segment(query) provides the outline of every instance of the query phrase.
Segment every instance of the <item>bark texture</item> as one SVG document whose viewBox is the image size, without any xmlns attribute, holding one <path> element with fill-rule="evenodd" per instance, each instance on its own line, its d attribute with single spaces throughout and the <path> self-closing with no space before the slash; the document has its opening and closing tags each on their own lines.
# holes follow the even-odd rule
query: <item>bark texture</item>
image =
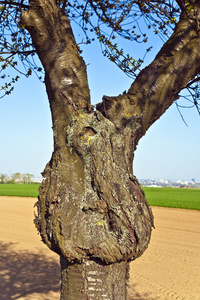
<svg viewBox="0 0 200 300">
<path fill-rule="evenodd" d="M 62 286 L 61 299 L 107 299 L 124 300 L 128 297 L 126 287 L 128 262 L 140 256 L 148 246 L 153 225 L 153 217 L 143 192 L 132 171 L 133 156 L 138 142 L 154 121 L 158 119 L 177 98 L 180 91 L 199 71 L 200 64 L 199 39 L 198 31 L 194 21 L 181 17 L 174 33 L 158 54 L 153 62 L 141 72 L 126 94 L 115 97 L 104 96 L 102 103 L 98 104 L 95 112 L 90 104 L 90 97 L 85 64 L 78 51 L 68 18 L 57 5 L 55 0 L 30 0 L 30 10 L 22 14 L 22 22 L 30 32 L 34 44 L 45 70 L 45 81 L 52 114 L 54 138 L 54 150 L 51 160 L 47 165 L 43 173 L 44 179 L 39 191 L 39 198 L 36 204 L 38 211 L 35 221 L 36 226 L 47 246 L 61 256 L 62 278 Z"/>
<path fill-rule="evenodd" d="M 97 262 L 90 260 L 84 261 L 80 264 L 81 263 L 70 264 L 66 259 L 61 256 L 61 266 L 62 286 L 61 300 L 69 299 L 74 300 L 81 299 L 86 300 L 90 299 L 93 300 L 127 299 L 128 290 L 129 270 L 129 264 L 125 262 L 107 265 L 102 263 L 101 261 Z"/>
<path fill-rule="evenodd" d="M 67 162 L 63 161 L 63 155 L 60 151 L 57 166 L 47 165 L 44 175 L 45 179 L 40 189 L 40 199 L 38 203 L 39 218 L 37 224 L 45 242 L 52 249 L 61 253 L 71 261 L 95 257 L 109 263 L 136 258 L 141 255 L 148 245 L 153 221 L 152 215 L 144 196 L 143 192 L 132 172 L 132 161 L 129 156 L 132 146 L 131 137 L 134 133 L 130 128 L 125 136 L 118 131 L 113 124 L 98 112 L 89 113 L 73 116 L 66 130 L 67 134 L 66 146 Z M 52 159 L 54 164 L 56 155 L 55 153 Z"/>
<path fill-rule="evenodd" d="M 22 15 L 22 20 L 31 34 L 35 46 L 45 69 L 46 79 L 45 78 L 53 119 L 54 143 L 54 151 L 51 161 L 46 167 L 43 175 L 45 179 L 40 188 L 40 196 L 37 204 L 38 210 L 38 216 L 36 220 L 36 224 L 42 236 L 43 241 L 53 250 L 65 257 L 70 261 L 79 261 L 83 259 L 100 258 L 103 262 L 110 263 L 133 259 L 141 255 L 148 245 L 153 224 L 153 218 L 142 190 L 137 180 L 133 175 L 132 167 L 133 153 L 135 149 L 135 137 L 141 125 L 124 112 L 123 123 L 123 131 L 101 113 L 92 109 L 89 100 L 89 90 L 87 82 L 86 69 L 83 61 L 78 52 L 68 19 L 53 1 L 30 1 L 30 10 Z"/>
</svg>

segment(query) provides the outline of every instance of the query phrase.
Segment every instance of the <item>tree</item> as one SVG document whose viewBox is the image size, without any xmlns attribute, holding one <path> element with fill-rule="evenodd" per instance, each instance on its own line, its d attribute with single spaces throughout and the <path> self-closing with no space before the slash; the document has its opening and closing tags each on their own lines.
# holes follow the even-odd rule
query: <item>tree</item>
<svg viewBox="0 0 200 300">
<path fill-rule="evenodd" d="M 200 1 L 187 1 L 183 0 L 171 1 L 89 1 L 58 1 L 52 0 L 8 1 L 1 1 L 1 50 L 2 72 L 9 66 L 22 72 L 15 57 L 19 56 L 26 77 L 33 71 L 39 74 L 43 70 L 33 61 L 36 52 L 45 72 L 45 83 L 51 109 L 54 135 L 54 152 L 43 173 L 44 179 L 40 187 L 37 205 L 38 211 L 35 222 L 43 240 L 49 248 L 59 254 L 61 259 L 61 299 L 127 299 L 128 266 L 130 261 L 142 255 L 148 245 L 153 225 L 153 217 L 143 192 L 133 173 L 132 166 L 135 150 L 138 142 L 148 129 L 180 96 L 180 92 L 187 87 L 192 97 L 187 99 L 199 110 L 198 100 L 199 94 L 200 47 L 199 29 Z M 102 45 L 103 54 L 120 67 L 128 76 L 132 76 L 134 80 L 128 91 L 114 97 L 104 96 L 102 102 L 94 108 L 90 102 L 90 93 L 87 78 L 86 66 L 80 54 L 81 50 L 74 37 L 71 25 L 73 21 L 79 24 L 85 37 L 84 42 L 88 44 L 96 37 Z M 146 43 L 149 36 L 139 28 L 139 21 L 160 36 L 167 40 L 150 65 L 141 70 L 143 59 L 136 59 L 124 54 L 124 50 L 119 48 L 115 40 L 119 36 L 131 41 Z M 15 76 L 1 88 L 8 95 L 13 89 L 13 85 L 20 77 Z M 1 79 L 7 79 L 5 71 Z"/>
<path fill-rule="evenodd" d="M 1 183 L 5 183 L 7 180 L 7 175 L 6 174 L 0 173 L 0 177 Z"/>
<path fill-rule="evenodd" d="M 28 183 L 26 184 L 31 183 L 31 177 L 35 176 L 33 174 L 25 173 L 26 174 L 22 174 L 23 178 L 23 183 Z"/>
<path fill-rule="evenodd" d="M 17 172 L 17 173 L 12 174 L 12 180 L 13 178 L 14 182 L 19 182 L 17 183 L 22 182 L 22 177 L 21 173 Z"/>
</svg>

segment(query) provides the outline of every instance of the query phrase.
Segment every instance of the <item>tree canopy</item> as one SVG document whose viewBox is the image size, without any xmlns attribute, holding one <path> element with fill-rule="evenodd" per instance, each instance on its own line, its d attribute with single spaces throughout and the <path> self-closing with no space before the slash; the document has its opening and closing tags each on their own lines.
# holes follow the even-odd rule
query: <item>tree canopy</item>
<svg viewBox="0 0 200 300">
<path fill-rule="evenodd" d="M 181 15 L 184 15 L 185 19 L 190 21 L 195 30 L 199 31 L 199 21 L 198 13 L 199 1 L 172 0 L 164 1 L 142 1 L 138 0 L 134 1 L 116 0 L 93 1 L 87 0 L 61 0 L 56 2 L 61 8 L 64 13 L 69 17 L 71 24 L 75 23 L 82 29 L 82 36 L 76 37 L 80 53 L 82 44 L 91 44 L 94 40 L 98 40 L 101 46 L 102 54 L 119 67 L 124 72 L 129 76 L 135 78 L 139 74 L 145 63 L 145 58 L 147 54 L 151 49 L 154 42 L 154 35 L 159 35 L 163 42 L 167 41 L 174 30 Z M 34 72 L 40 80 L 43 80 L 43 69 L 37 59 L 37 54 L 30 35 L 21 21 L 21 13 L 29 9 L 29 1 L 23 0 L 0 1 L 0 77 L 2 80 L 0 97 L 10 94 L 14 90 L 14 85 L 21 75 L 28 77 Z M 185 87 L 189 91 L 182 96 L 189 101 L 188 107 L 196 107 L 199 113 L 199 73 Z M 123 39 L 131 42 L 134 50 L 134 43 L 142 43 L 143 51 L 141 56 L 138 60 L 132 53 L 125 53 L 123 46 Z M 16 75 L 11 78 L 7 70 L 8 66 L 12 68 L 16 71 Z"/>
</svg>

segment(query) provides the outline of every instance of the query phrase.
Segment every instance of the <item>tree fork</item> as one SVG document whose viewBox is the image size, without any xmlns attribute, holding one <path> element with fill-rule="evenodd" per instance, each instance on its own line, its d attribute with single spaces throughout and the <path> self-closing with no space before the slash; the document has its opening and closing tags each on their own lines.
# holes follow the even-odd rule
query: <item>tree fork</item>
<svg viewBox="0 0 200 300">
<path fill-rule="evenodd" d="M 150 65 L 144 68 L 139 74 L 136 79 L 132 84 L 129 90 L 121 95 L 114 97 L 110 97 L 104 96 L 102 102 L 97 105 L 97 109 L 118 126 L 121 128 L 123 117 L 128 115 L 133 117 L 141 126 L 136 143 L 145 134 L 148 129 L 179 97 L 180 91 L 186 87 L 188 82 L 196 76 L 199 72 L 200 54 L 198 50 L 200 46 L 199 27 L 195 19 L 191 20 L 182 12 L 179 22 L 176 25 L 174 32 L 167 42 L 163 46 Z M 200 10 L 200 6 L 196 6 L 196 9 L 199 15 Z"/>
<path fill-rule="evenodd" d="M 75 284 L 72 274 L 77 274 L 80 285 L 78 290 L 86 289 L 85 295 L 92 291 L 91 286 L 87 288 L 87 270 L 93 268 L 93 272 L 102 273 L 103 284 L 100 290 L 95 292 L 101 300 L 104 294 L 109 299 L 126 299 L 127 295 L 126 289 L 127 269 L 128 262 L 140 256 L 148 246 L 150 239 L 153 222 L 153 217 L 143 192 L 137 180 L 133 175 L 132 165 L 133 155 L 141 128 L 141 122 L 137 115 L 124 111 L 119 126 L 97 111 L 95 112 L 90 105 L 90 97 L 85 64 L 79 54 L 68 19 L 53 1 L 30 0 L 30 9 L 22 14 L 22 22 L 30 32 L 34 44 L 45 70 L 45 81 L 52 114 L 54 137 L 54 150 L 51 161 L 47 165 L 43 173 L 44 179 L 39 191 L 39 198 L 37 203 L 38 215 L 34 221 L 46 245 L 61 256 L 62 276 L 61 299 L 77 299 L 76 290 L 71 284 Z M 123 277 L 122 284 L 118 283 L 113 290 L 113 285 L 119 273 Z M 116 295 L 117 286 L 121 287 L 121 298 Z M 84 267 L 86 275 L 82 275 Z M 107 286 L 104 292 L 103 285 Z M 70 290 L 71 295 L 66 296 Z"/>
<path fill-rule="evenodd" d="M 1 39 L 2 46 L 8 47 L 1 60 L 12 66 L 10 59 L 18 53 L 22 62 L 27 59 L 25 53 L 18 51 L 30 46 L 38 54 L 45 71 L 45 82 L 52 115 L 54 139 L 54 152 L 43 173 L 44 179 L 40 187 L 37 205 L 38 213 L 35 219 L 36 226 L 48 247 L 60 255 L 62 271 L 62 284 L 61 299 L 71 300 L 80 298 L 111 299 L 127 299 L 128 263 L 140 256 L 148 246 L 153 225 L 153 217 L 142 189 L 133 173 L 133 164 L 134 152 L 138 142 L 148 129 L 168 108 L 179 96 L 181 90 L 198 80 L 200 61 L 199 17 L 200 13 L 200 1 L 172 1 L 168 4 L 160 0 L 153 10 L 150 1 L 144 1 L 141 6 L 135 1 L 117 7 L 114 15 L 114 5 L 99 5 L 100 1 L 93 6 L 93 1 L 87 1 L 85 6 L 79 5 L 77 0 L 68 11 L 69 1 L 43 0 L 30 0 L 24 6 L 23 1 L 1 1 L 2 32 Z M 123 21 L 123 16 L 134 11 L 137 4 L 141 13 L 133 20 L 143 15 L 157 23 L 154 29 L 165 30 L 165 25 L 175 21 L 178 12 L 174 2 L 180 6 L 180 18 L 175 27 L 174 32 L 159 52 L 151 64 L 141 71 L 127 92 L 115 97 L 104 96 L 95 112 L 90 102 L 90 93 L 87 78 L 86 66 L 79 52 L 67 13 L 74 19 L 81 13 L 80 17 L 86 26 L 89 20 L 96 20 L 91 13 L 92 5 L 98 19 L 102 20 L 103 28 L 109 21 L 112 29 L 122 33 L 127 29 L 114 26 Z M 29 36 L 23 31 L 18 35 L 16 20 L 23 9 L 19 25 L 28 30 L 33 41 L 29 44 Z M 157 21 L 162 14 L 164 18 L 162 27 Z M 11 34 L 11 39 L 7 37 L 7 32 Z M 71 12 L 77 9 L 77 15 Z M 197 96 L 193 96 L 195 105 Z M 83 25 L 85 33 L 87 28 Z M 5 64 L 0 68 L 4 70 Z M 106 17 L 111 12 L 111 17 Z M 198 86 L 193 90 L 198 91 Z"/>
</svg>

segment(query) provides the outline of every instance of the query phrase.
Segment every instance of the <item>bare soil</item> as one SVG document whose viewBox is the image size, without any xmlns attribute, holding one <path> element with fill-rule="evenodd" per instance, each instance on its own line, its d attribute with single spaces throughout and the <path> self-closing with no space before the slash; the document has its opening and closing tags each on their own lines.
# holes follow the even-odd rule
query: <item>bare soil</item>
<svg viewBox="0 0 200 300">
<path fill-rule="evenodd" d="M 131 263 L 129 291 L 129 300 L 171 300 L 175 299 L 182 300 L 200 300 L 200 212 L 188 210 L 161 208 L 153 207 L 156 229 L 153 230 L 151 242 L 148 248 L 142 257 Z M 5 197 L 0 197 L 0 300 L 7 300 L 13 299 L 20 300 L 59 300 L 59 292 L 60 284 L 59 280 L 60 274 L 59 259 L 58 255 L 50 251 L 41 241 L 40 237 L 37 233 L 33 223 L 35 198 Z"/>
</svg>

